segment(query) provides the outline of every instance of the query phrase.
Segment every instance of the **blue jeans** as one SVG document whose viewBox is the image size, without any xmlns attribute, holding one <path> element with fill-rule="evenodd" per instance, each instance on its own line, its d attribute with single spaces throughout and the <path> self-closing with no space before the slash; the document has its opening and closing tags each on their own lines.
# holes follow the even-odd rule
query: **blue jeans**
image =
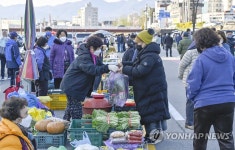
<svg viewBox="0 0 235 150">
<path fill-rule="evenodd" d="M 158 129 L 164 131 L 167 129 L 167 124 L 166 120 L 162 120 L 158 121 L 144 125 L 145 127 L 146 132 L 146 136 L 148 137 L 151 131 L 155 129 Z"/>
<path fill-rule="evenodd" d="M 123 52 L 123 43 L 120 43 L 120 47 L 118 52 Z"/>
<path fill-rule="evenodd" d="M 187 98 L 186 107 L 186 123 L 185 121 L 186 124 L 191 126 L 194 125 L 194 115 L 193 117 L 194 113 L 193 115 L 194 108 L 194 104 L 192 100 L 188 100 Z"/>
<path fill-rule="evenodd" d="M 9 69 L 9 74 L 11 78 L 10 81 L 10 86 L 16 85 L 15 80 L 16 76 L 16 72 L 19 71 L 19 68 L 9 68 L 8 71 Z"/>
<path fill-rule="evenodd" d="M 1 76 L 3 79 L 5 75 L 5 71 L 6 59 L 4 56 L 0 56 L 1 64 Z"/>
</svg>

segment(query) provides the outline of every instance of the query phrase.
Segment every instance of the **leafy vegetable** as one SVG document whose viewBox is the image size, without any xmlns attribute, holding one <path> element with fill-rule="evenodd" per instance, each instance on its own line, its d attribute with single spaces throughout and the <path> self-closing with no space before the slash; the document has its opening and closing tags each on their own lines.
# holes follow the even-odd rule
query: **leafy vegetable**
<svg viewBox="0 0 235 150">
<path fill-rule="evenodd" d="M 108 115 L 108 124 L 109 124 L 111 128 L 116 128 L 116 127 L 118 124 L 118 117 L 116 112 L 110 112 Z"/>
<path fill-rule="evenodd" d="M 102 110 L 94 110 L 92 114 L 92 127 L 96 129 L 97 131 L 106 133 L 107 132 L 109 128 L 109 124 L 107 122 L 107 115 L 108 113 Z"/>
<path fill-rule="evenodd" d="M 137 128 L 135 129 L 139 128 L 140 124 L 140 117 L 138 112 L 136 111 L 131 111 L 127 112 L 119 112 L 118 115 L 119 118 L 118 125 L 116 128 L 118 130 L 125 130 L 129 128 Z"/>
<path fill-rule="evenodd" d="M 133 128 L 136 129 L 140 127 L 140 116 L 138 112 L 136 111 L 130 111 L 129 114 L 130 115 L 128 123 L 129 124 L 129 128 Z"/>
<path fill-rule="evenodd" d="M 107 132 L 109 128 L 116 128 L 117 130 L 136 129 L 140 127 L 140 117 L 138 112 L 137 111 L 121 112 L 115 113 L 117 112 L 112 112 L 108 113 L 102 110 L 94 110 L 92 114 L 92 127 L 94 128 L 100 132 L 106 133 Z"/>
<path fill-rule="evenodd" d="M 107 80 L 106 79 L 105 88 L 109 90 L 110 95 L 110 99 L 109 100 L 111 104 L 123 107 L 128 97 L 128 76 L 118 73 L 111 72 Z"/>
<path fill-rule="evenodd" d="M 88 114 L 85 114 L 81 117 L 84 119 L 92 119 L 92 115 Z"/>
</svg>

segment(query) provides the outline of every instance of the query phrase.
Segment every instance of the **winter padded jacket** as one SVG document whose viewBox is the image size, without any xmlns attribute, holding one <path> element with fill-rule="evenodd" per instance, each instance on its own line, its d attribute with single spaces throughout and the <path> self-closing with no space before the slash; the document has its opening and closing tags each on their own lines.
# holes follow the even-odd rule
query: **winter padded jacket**
<svg viewBox="0 0 235 150">
<path fill-rule="evenodd" d="M 141 117 L 141 123 L 146 124 L 158 121 L 163 120 L 169 119 L 170 117 L 168 106 L 167 88 L 167 84 L 166 79 L 163 63 L 159 55 L 160 51 L 160 47 L 154 42 L 152 42 L 139 52 L 132 66 L 123 66 L 123 73 L 129 76 L 133 76 L 133 81 L 134 101 L 135 99 L 137 109 Z"/>
<path fill-rule="evenodd" d="M 4 118 L 3 117 L 0 123 L 0 150 L 22 150 L 22 145 L 20 139 L 21 139 L 26 142 L 26 143 L 28 150 L 32 150 L 34 149 L 29 139 L 23 134 L 21 130 L 16 124 L 9 120 Z"/>
<path fill-rule="evenodd" d="M 72 63 L 66 72 L 61 82 L 61 87 L 60 85 L 61 90 L 65 92 L 68 95 L 80 101 L 83 101 L 88 94 L 90 90 L 92 90 L 94 80 L 96 75 L 102 75 L 103 73 L 107 73 L 109 72 L 108 65 L 105 65 L 100 62 L 99 61 L 98 63 L 99 59 L 95 59 L 98 61 L 94 64 L 90 51 L 86 46 L 85 44 L 82 44 L 79 48 L 77 57 Z"/>
<path fill-rule="evenodd" d="M 50 61 L 51 69 L 53 73 L 53 77 L 56 78 L 63 78 L 64 72 L 64 65 L 65 49 L 67 50 L 67 54 L 69 58 L 70 64 L 73 62 L 74 58 L 74 51 L 72 45 L 71 46 L 72 42 L 68 40 L 67 40 L 64 42 L 58 39 L 55 39 L 54 42 L 54 44 L 51 49 L 50 56 Z"/>
</svg>

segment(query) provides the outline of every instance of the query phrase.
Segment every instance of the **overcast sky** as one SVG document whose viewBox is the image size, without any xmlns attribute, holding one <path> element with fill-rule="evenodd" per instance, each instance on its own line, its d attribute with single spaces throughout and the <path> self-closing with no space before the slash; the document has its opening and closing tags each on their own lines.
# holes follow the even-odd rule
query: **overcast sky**
<svg viewBox="0 0 235 150">
<path fill-rule="evenodd" d="M 33 2 L 34 6 L 38 6 L 51 5 L 51 6 L 61 4 L 68 2 L 82 1 L 80 0 L 33 0 Z M 26 0 L 0 0 L 0 5 L 6 6 L 18 4 L 25 4 Z M 105 1 L 110 2 L 125 1 L 129 1 L 127 0 L 106 0 Z"/>
</svg>

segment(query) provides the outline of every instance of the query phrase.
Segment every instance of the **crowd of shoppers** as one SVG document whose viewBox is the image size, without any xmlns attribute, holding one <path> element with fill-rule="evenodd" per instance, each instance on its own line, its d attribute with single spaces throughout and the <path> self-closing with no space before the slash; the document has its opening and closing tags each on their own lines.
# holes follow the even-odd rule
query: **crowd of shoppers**
<svg viewBox="0 0 235 150">
<path fill-rule="evenodd" d="M 187 81 L 187 99 L 194 101 L 194 131 L 195 135 L 193 143 L 194 150 L 206 150 L 207 144 L 208 136 L 211 126 L 213 126 L 218 139 L 219 146 L 221 150 L 234 150 L 233 127 L 234 111 L 234 107 L 235 97 L 234 93 L 235 77 L 234 79 L 235 71 L 235 65 L 234 56 L 229 52 L 224 47 L 219 44 L 221 39 L 216 32 L 209 28 L 203 28 L 197 31 L 196 31 L 193 37 L 195 41 L 195 44 L 202 52 L 195 61 L 193 65 L 192 69 L 188 76 Z M 220 138 L 224 135 L 227 138 Z M 221 72 L 223 74 L 221 77 Z"/>
<path fill-rule="evenodd" d="M 39 79 L 35 81 L 36 91 L 37 96 L 42 96 L 47 95 L 48 89 L 48 81 L 54 78 L 54 88 L 63 90 L 67 97 L 67 106 L 63 118 L 64 120 L 79 119 L 82 117 L 82 103 L 86 97 L 90 96 L 92 91 L 97 90 L 101 80 L 101 74 L 111 72 L 120 72 L 129 76 L 129 85 L 133 86 L 136 108 L 141 117 L 141 124 L 144 125 L 146 130 L 145 141 L 151 143 L 157 143 L 163 141 L 164 137 L 164 132 L 167 128 L 167 121 L 170 117 L 168 105 L 167 82 L 163 62 L 160 56 L 161 48 L 165 51 L 165 56 L 173 57 L 172 53 L 174 40 L 171 33 L 161 35 L 155 33 L 153 29 L 144 30 L 136 34 L 132 34 L 126 37 L 122 34 L 118 35 L 116 39 L 108 39 L 102 34 L 91 35 L 87 40 L 79 45 L 77 52 L 77 57 L 74 56 L 74 48 L 71 41 L 67 39 L 67 31 L 63 29 L 58 30 L 55 37 L 52 34 L 52 28 L 48 27 L 45 30 L 45 36 L 39 37 L 36 42 L 34 49 L 37 65 L 39 72 Z M 208 28 L 202 28 L 193 33 L 188 29 L 181 34 L 177 34 L 175 40 L 180 59 L 178 78 L 182 80 L 186 91 L 186 115 L 185 128 L 194 130 L 195 136 L 193 142 L 194 150 L 205 150 L 207 146 L 207 136 L 212 125 L 214 127 L 215 133 L 219 135 L 226 134 L 227 139 L 218 138 L 220 149 L 234 150 L 234 142 L 232 133 L 233 127 L 234 105 L 235 99 L 234 95 L 235 75 L 234 47 L 235 43 L 231 30 L 226 32 Z M 11 32 L 8 39 L 6 31 L 0 41 L 1 75 L 3 80 L 5 76 L 4 57 L 6 62 L 10 79 L 10 85 L 15 85 L 15 74 L 22 67 L 17 39 L 18 34 L 15 32 Z M 21 110 L 25 113 L 28 111 L 24 108 L 27 104 L 21 99 L 13 98 L 8 102 L 4 102 L 3 106 L 0 112 L 2 118 L 0 125 L 5 127 L 8 123 L 12 127 L 16 128 L 22 138 L 28 149 L 33 149 L 32 142 L 26 131 L 21 128 L 18 124 L 20 119 L 26 117 L 21 115 Z M 124 52 L 122 59 L 122 63 L 118 65 L 104 65 L 103 62 L 105 48 L 113 45 L 115 41 L 117 45 L 117 52 Z M 19 110 L 16 115 L 18 117 L 12 118 L 3 113 L 6 107 L 10 107 L 16 100 L 19 104 L 12 106 Z M 21 145 L 16 140 L 19 146 L 24 146 L 20 140 Z M 4 53 L 2 58 L 2 49 Z M 2 137 L 7 140 L 8 138 Z"/>
</svg>

